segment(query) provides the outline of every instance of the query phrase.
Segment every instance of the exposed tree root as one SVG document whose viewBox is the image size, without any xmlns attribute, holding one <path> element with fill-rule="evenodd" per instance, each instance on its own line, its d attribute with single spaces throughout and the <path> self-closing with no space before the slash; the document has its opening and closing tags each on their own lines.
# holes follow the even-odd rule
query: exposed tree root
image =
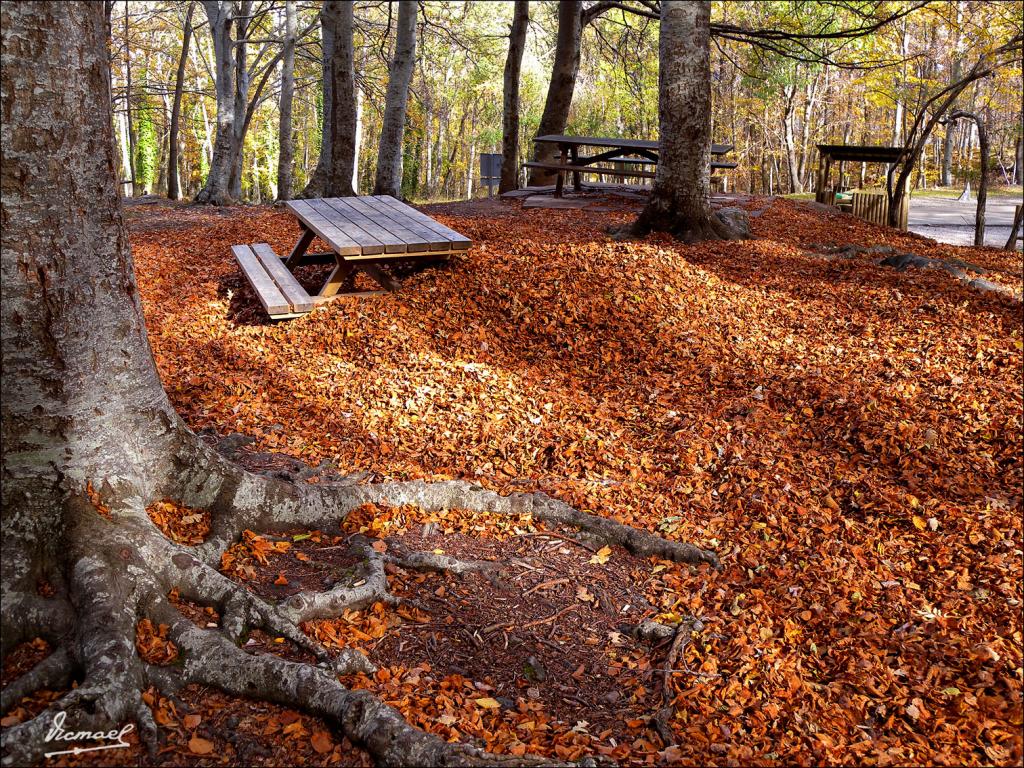
<svg viewBox="0 0 1024 768">
<path fill-rule="evenodd" d="M 5 714 L 24 697 L 44 689 L 62 689 L 68 686 L 73 672 L 73 663 L 65 648 L 58 648 L 20 677 L 8 684 L 0 693 L 0 713 Z"/>
<path fill-rule="evenodd" d="M 494 569 L 498 567 L 496 563 L 485 561 L 465 561 L 442 554 L 430 552 L 416 552 L 401 557 L 393 556 L 385 556 L 386 561 L 411 570 L 434 572 L 445 572 L 460 575 L 472 572 Z"/>
<path fill-rule="evenodd" d="M 393 603 L 398 601 L 388 592 L 383 556 L 368 546 L 359 546 L 366 559 L 363 566 L 346 584 L 336 584 L 331 590 L 320 592 L 301 592 L 288 598 L 281 606 L 281 612 L 297 625 L 301 622 L 315 619 L 336 617 L 347 609 L 359 609 L 378 601 Z"/>
<path fill-rule="evenodd" d="M 112 492 L 118 485 L 108 482 L 110 519 L 101 518 L 83 497 L 69 501 L 69 514 L 73 521 L 68 601 L 48 600 L 51 604 L 71 606 L 54 624 L 58 650 L 4 691 L 4 709 L 40 687 L 61 687 L 76 670 L 82 683 L 34 719 L 3 731 L 3 765 L 32 764 L 49 748 L 43 737 L 61 710 L 74 730 L 107 730 L 135 721 L 147 746 L 156 746 L 156 727 L 140 693 L 150 684 L 171 695 L 182 685 L 193 682 L 218 687 L 231 694 L 263 698 L 320 715 L 382 765 L 550 765 L 542 758 L 497 756 L 465 744 L 449 744 L 414 727 L 369 692 L 348 690 L 335 676 L 375 670 L 359 651 L 331 653 L 299 629 L 301 622 L 330 617 L 380 601 L 398 602 L 389 592 L 384 567 L 387 561 L 410 569 L 463 573 L 496 569 L 494 563 L 462 560 L 427 552 L 378 552 L 359 536 L 349 542 L 361 555 L 361 564 L 352 575 L 322 592 L 303 591 L 274 606 L 218 572 L 220 553 L 246 529 L 270 531 L 298 527 L 335 528 L 349 512 L 366 503 L 394 506 L 415 505 L 429 511 L 460 509 L 506 515 L 531 514 L 536 521 L 575 528 L 595 542 L 622 546 L 639 557 L 654 556 L 681 562 L 719 565 L 716 554 L 686 543 L 673 542 L 611 520 L 590 515 L 540 493 L 498 494 L 467 482 L 407 482 L 360 486 L 347 484 L 295 484 L 245 473 L 194 439 L 182 455 L 178 481 L 148 494 L 211 510 L 213 534 L 204 544 L 192 548 L 170 542 L 151 522 L 138 495 Z M 181 668 L 160 668 L 141 661 L 134 645 L 135 626 L 142 617 L 167 626 L 183 661 Z M 272 655 L 252 655 L 238 646 L 249 628 L 261 628 L 315 655 L 316 664 L 289 662 Z M 218 628 L 199 628 L 183 617 L 166 597 L 174 588 L 187 601 L 218 608 L 221 620 Z M 29 605 L 42 599 L 16 592 L 12 597 Z M 38 615 L 35 623 L 42 628 L 46 617 Z"/>
<path fill-rule="evenodd" d="M 862 254 L 876 257 L 876 263 L 882 266 L 892 267 L 899 273 L 911 268 L 938 270 L 947 273 L 962 284 L 981 293 L 994 294 L 1019 303 L 1022 299 L 1020 294 L 1007 287 L 998 284 L 983 277 L 989 270 L 959 259 L 940 259 L 922 256 L 907 252 L 900 252 L 889 246 L 860 246 L 852 244 L 833 246 L 818 244 L 811 244 L 811 255 L 829 261 L 852 259 Z"/>
<path fill-rule="evenodd" d="M 653 231 L 668 231 L 679 240 L 689 244 L 714 240 L 739 240 L 751 237 L 747 214 L 742 209 L 730 207 L 714 211 L 706 210 L 699 214 L 684 214 L 683 210 L 691 210 L 694 206 L 653 195 L 647 205 L 633 224 L 614 233 L 620 239 L 643 237 Z"/>
</svg>

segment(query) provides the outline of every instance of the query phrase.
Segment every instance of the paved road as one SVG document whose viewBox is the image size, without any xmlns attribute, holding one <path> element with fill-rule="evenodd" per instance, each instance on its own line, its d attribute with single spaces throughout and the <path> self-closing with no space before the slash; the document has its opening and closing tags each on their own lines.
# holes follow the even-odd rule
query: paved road
<svg viewBox="0 0 1024 768">
<path fill-rule="evenodd" d="M 945 243 L 960 245 L 973 245 L 974 222 L 977 201 L 959 202 L 955 199 L 927 198 L 912 198 L 908 220 L 909 230 Z M 1015 206 L 1022 201 L 1012 196 L 989 197 L 986 207 L 985 245 L 1002 247 L 1008 238 L 1013 219 Z"/>
</svg>

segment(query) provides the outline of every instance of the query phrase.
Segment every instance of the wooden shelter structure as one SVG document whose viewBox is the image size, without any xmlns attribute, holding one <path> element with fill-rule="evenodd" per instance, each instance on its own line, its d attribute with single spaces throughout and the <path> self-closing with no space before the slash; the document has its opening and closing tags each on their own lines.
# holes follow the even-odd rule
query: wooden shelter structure
<svg viewBox="0 0 1024 768">
<path fill-rule="evenodd" d="M 888 146 L 817 144 L 820 159 L 816 183 L 815 200 L 822 204 L 837 205 L 837 196 L 848 191 L 842 185 L 842 173 L 839 186 L 831 183 L 832 164 L 850 162 L 894 164 L 909 151 L 904 147 Z M 889 201 L 886 192 L 854 190 L 848 202 L 838 204 L 841 209 L 846 209 L 859 217 L 880 225 L 888 225 Z M 898 219 L 898 228 L 906 231 L 910 196 L 904 193 Z"/>
</svg>

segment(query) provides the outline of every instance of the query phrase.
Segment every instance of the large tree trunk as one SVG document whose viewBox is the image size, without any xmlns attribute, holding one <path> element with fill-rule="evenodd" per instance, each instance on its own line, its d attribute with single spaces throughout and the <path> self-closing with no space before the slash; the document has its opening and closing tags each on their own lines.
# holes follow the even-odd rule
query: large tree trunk
<svg viewBox="0 0 1024 768">
<path fill-rule="evenodd" d="M 684 241 L 692 242 L 709 239 L 734 239 L 741 235 L 711 211 L 709 200 L 711 132 L 709 118 L 711 106 L 710 81 L 710 1 L 662 0 L 659 46 L 659 129 L 660 153 L 653 190 L 649 201 L 632 229 L 633 233 L 641 235 L 653 230 L 670 231 Z"/>
<path fill-rule="evenodd" d="M 565 131 L 574 91 L 580 59 L 583 8 L 581 0 L 563 0 L 558 5 L 558 26 L 554 61 L 544 109 L 538 128 L 538 135 L 561 134 Z M 557 159 L 557 146 L 545 142 L 536 144 L 534 160 L 540 162 L 551 162 Z M 554 177 L 553 172 L 532 168 L 529 178 L 529 185 L 542 185 L 551 183 Z"/>
<path fill-rule="evenodd" d="M 317 164 L 305 187 L 299 194 L 298 198 L 316 198 L 323 197 L 324 188 L 331 162 L 331 138 L 333 131 L 330 124 L 332 99 L 331 70 L 341 2 L 337 0 L 325 0 L 321 12 L 321 41 L 322 61 L 321 65 L 323 113 L 321 121 L 321 145 Z"/>
<path fill-rule="evenodd" d="M 167 695 L 182 685 L 214 686 L 232 695 L 266 699 L 320 716 L 335 733 L 366 748 L 377 765 L 508 765 L 508 756 L 494 756 L 470 745 L 450 743 L 411 726 L 370 692 L 346 689 L 336 676 L 374 670 L 358 650 L 332 654 L 300 630 L 300 623 L 395 598 L 388 592 L 384 556 L 366 544 L 352 543 L 360 563 L 353 574 L 321 592 L 301 592 L 273 606 L 217 571 L 222 551 L 248 531 L 314 528 L 340 534 L 337 523 L 362 504 L 415 505 L 429 511 L 458 508 L 579 528 L 641 556 L 718 565 L 714 554 L 578 511 L 541 493 L 503 496 L 463 482 L 308 485 L 247 473 L 219 456 L 187 429 L 165 396 L 149 348 L 115 181 L 103 3 L 25 2 L 5 5 L 0 40 L 0 105 L 4 118 L 0 131 L 3 230 L 0 255 L 3 386 L 0 411 L 3 454 L 0 511 L 4 553 L 0 567 L 0 644 L 4 654 L 22 642 L 43 636 L 56 648 L 48 658 L 4 686 L 4 708 L 45 687 L 63 693 L 37 716 L 3 729 L 3 766 L 41 762 L 56 713 L 65 713 L 67 731 L 111 731 L 135 722 L 151 756 L 157 748 L 157 726 L 141 692 L 152 685 Z M 150 520 L 145 507 L 161 498 L 202 511 L 210 516 L 210 534 L 202 545 L 175 544 Z M 141 620 L 167 626 L 181 663 L 156 668 L 139 657 L 134 639 Z M 316 660 L 316 665 L 243 651 L 238 644 L 251 627 L 285 639 Z M 172 590 L 188 601 L 216 608 L 219 627 L 196 627 L 166 598 Z M 447 571 L 468 564 L 416 552 L 419 565 Z M 515 764 L 536 765 L 540 761 L 524 755 Z"/>
<path fill-rule="evenodd" d="M 374 188 L 374 194 L 400 196 L 404 136 L 408 95 L 415 60 L 417 0 L 399 0 L 396 43 L 389 71 L 389 78 L 380 141 Z"/>
<path fill-rule="evenodd" d="M 520 101 L 519 97 L 521 64 L 524 51 L 529 20 L 529 0 L 516 0 L 512 24 L 509 37 L 509 46 L 504 70 L 503 91 L 503 124 L 501 176 L 499 186 L 499 194 L 518 188 L 519 170 L 518 166 L 519 124 Z"/>
<path fill-rule="evenodd" d="M 292 176 L 294 157 L 294 147 L 292 123 L 292 108 L 294 93 L 294 77 L 296 34 L 296 12 L 294 0 L 285 0 L 285 10 L 284 50 L 282 61 L 279 126 L 279 149 L 277 175 L 278 200 L 291 200 Z"/>
<path fill-rule="evenodd" d="M 352 183 L 356 159 L 356 143 L 357 117 L 353 44 L 353 4 L 349 2 L 340 2 L 337 11 L 335 38 L 330 64 L 331 92 L 332 96 L 330 104 L 332 137 L 331 142 L 330 167 L 324 183 L 324 195 L 328 197 L 355 195 Z"/>
<path fill-rule="evenodd" d="M 180 114 L 185 74 L 192 31 L 192 18 L 194 10 L 194 3 L 190 1 L 186 14 L 183 27 L 182 47 L 177 68 L 168 139 L 169 146 L 168 157 L 167 188 L 168 199 L 177 200 L 180 194 L 179 183 L 179 136 Z"/>
<path fill-rule="evenodd" d="M 203 6 L 208 18 L 214 48 L 216 101 L 217 105 L 216 128 L 212 160 L 205 184 L 196 196 L 195 202 L 221 205 L 233 202 L 230 190 L 235 157 L 235 129 L 236 119 L 241 119 L 241 115 L 236 114 L 236 74 L 233 58 L 234 40 L 232 36 L 232 26 L 234 18 L 234 0 L 203 0 Z"/>
</svg>

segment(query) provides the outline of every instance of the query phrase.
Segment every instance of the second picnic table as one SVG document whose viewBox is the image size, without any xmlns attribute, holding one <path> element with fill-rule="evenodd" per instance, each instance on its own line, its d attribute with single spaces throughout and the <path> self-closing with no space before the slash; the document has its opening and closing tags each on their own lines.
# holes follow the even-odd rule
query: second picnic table
<svg viewBox="0 0 1024 768">
<path fill-rule="evenodd" d="M 523 163 L 524 167 L 558 171 L 554 196 L 560 197 L 564 186 L 564 173 L 573 172 L 574 190 L 578 192 L 582 190 L 581 173 L 592 173 L 597 175 L 653 178 L 656 172 L 643 170 L 625 170 L 595 166 L 601 162 L 609 162 L 657 165 L 659 158 L 660 145 L 659 141 L 608 137 L 590 137 L 553 134 L 535 137 L 534 142 L 555 144 L 560 148 L 561 157 L 558 163 L 538 162 Z M 711 151 L 712 156 L 723 156 L 733 149 L 733 144 L 712 144 Z M 712 161 L 711 170 L 736 168 L 736 162 Z M 584 156 L 579 155 L 580 147 L 604 148 L 604 150 Z"/>
</svg>

